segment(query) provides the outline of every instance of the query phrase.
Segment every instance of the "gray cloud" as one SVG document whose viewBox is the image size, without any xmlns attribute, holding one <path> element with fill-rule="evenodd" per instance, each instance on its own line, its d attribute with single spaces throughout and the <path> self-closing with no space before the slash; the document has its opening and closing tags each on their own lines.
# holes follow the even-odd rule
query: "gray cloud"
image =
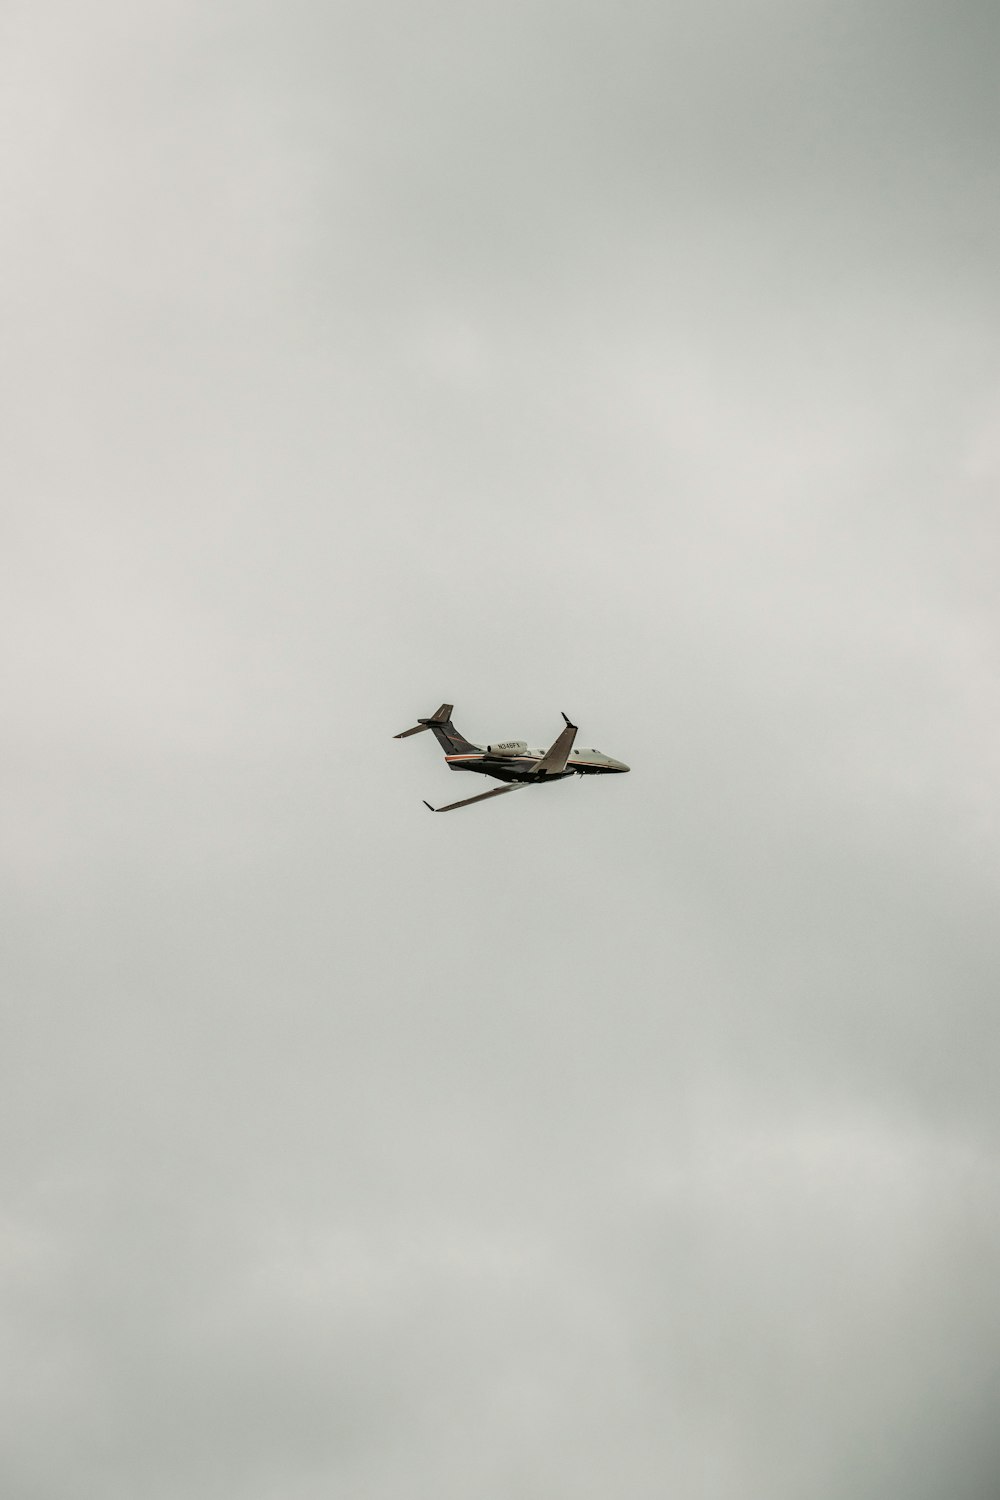
<svg viewBox="0 0 1000 1500">
<path fill-rule="evenodd" d="M 995 1091 L 998 435 L 995 18 L 987 7 L 653 6 L 362 7 L 124 7 L 13 9 L 3 25 L 6 584 L 3 594 L 7 1035 L 2 1066 L 3 1470 L 10 1494 L 172 1497 L 647 1496 L 991 1497 L 996 1489 L 998 1183 Z M 432 820 L 419 804 L 449 789 L 431 747 L 389 738 L 447 695 L 468 735 L 546 740 L 564 708 L 633 774 Z"/>
</svg>

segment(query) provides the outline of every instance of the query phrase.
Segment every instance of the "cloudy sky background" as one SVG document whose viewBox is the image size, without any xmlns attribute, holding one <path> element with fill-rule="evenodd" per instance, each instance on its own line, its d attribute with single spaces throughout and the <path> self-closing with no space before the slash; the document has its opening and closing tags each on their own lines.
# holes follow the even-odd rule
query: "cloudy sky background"
<svg viewBox="0 0 1000 1500">
<path fill-rule="evenodd" d="M 554 1499 L 993 1500 L 1000 1490 L 1000 1160 L 997 1153 L 1000 335 L 1000 17 L 987 2 L 456 3 L 7 3 L 0 17 L 0 404 L 3 414 L 4 1040 L 0 1063 L 1 1487 L 18 1500 Z M 470 738 L 553 739 L 562 709 L 633 772 L 432 819 L 420 804 L 461 794 L 429 739 L 391 740 L 445 698 Z"/>
</svg>

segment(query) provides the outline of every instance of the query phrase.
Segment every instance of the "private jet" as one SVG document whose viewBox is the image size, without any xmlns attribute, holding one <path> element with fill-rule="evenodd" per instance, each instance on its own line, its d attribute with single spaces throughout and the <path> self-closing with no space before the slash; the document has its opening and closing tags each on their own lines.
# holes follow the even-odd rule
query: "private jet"
<svg viewBox="0 0 1000 1500">
<path fill-rule="evenodd" d="M 433 716 L 419 719 L 415 726 L 394 736 L 400 739 L 431 730 L 444 752 L 446 762 L 452 770 L 475 772 L 507 783 L 489 791 L 436 808 L 424 803 L 432 812 L 449 811 L 533 785 L 538 785 L 574 775 L 586 776 L 628 772 L 631 767 L 596 749 L 574 749 L 578 729 L 563 712 L 565 726 L 548 750 L 529 748 L 525 741 L 507 740 L 482 746 L 466 740 L 452 723 L 453 705 L 442 704 Z"/>
</svg>

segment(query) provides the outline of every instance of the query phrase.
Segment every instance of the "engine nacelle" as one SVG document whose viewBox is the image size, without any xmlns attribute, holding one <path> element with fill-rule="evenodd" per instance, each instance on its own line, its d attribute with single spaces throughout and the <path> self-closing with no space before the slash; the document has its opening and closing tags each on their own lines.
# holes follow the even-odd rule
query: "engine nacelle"
<svg viewBox="0 0 1000 1500">
<path fill-rule="evenodd" d="M 516 757 L 524 755 L 528 748 L 526 742 L 520 741 L 507 741 L 488 745 L 487 750 L 488 754 L 499 757 Z"/>
</svg>

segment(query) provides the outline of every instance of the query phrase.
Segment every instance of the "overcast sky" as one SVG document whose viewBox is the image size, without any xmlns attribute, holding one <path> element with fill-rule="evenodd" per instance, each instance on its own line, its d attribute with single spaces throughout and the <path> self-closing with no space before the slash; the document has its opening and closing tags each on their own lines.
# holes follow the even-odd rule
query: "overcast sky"
<svg viewBox="0 0 1000 1500">
<path fill-rule="evenodd" d="M 994 1500 L 1000 1490 L 1000 1178 L 998 1084 L 1000 776 L 1000 12 L 990 0 L 496 0 L 8 1 L 0 14 L 0 350 L 5 944 L 0 1072 L 0 1490 L 12 1500 L 941 1500 Z M 446 699 L 468 737 L 550 743 L 565 711 L 631 775 L 563 784 L 435 819 L 421 805 L 467 794 L 430 738 L 391 739 Z"/>
</svg>

